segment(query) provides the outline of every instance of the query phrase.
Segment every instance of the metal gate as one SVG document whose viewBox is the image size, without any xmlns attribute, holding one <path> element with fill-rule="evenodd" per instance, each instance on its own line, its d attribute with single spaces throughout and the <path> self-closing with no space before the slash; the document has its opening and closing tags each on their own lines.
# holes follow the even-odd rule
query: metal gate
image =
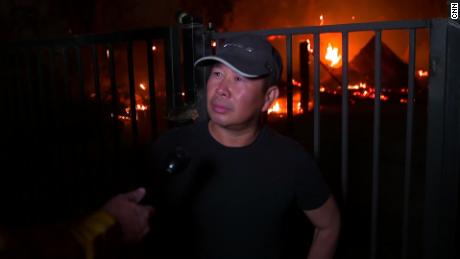
<svg viewBox="0 0 460 259">
<path fill-rule="evenodd" d="M 330 180 L 337 182 L 332 185 L 333 192 L 338 196 L 344 216 L 344 227 L 338 251 L 338 258 L 408 258 L 422 256 L 426 258 L 451 258 L 459 255 L 455 245 L 458 241 L 458 199 L 460 143 L 460 79 L 456 67 L 460 57 L 457 45 L 460 41 L 459 25 L 445 20 L 427 21 L 404 21 L 275 29 L 244 32 L 281 38 L 285 67 L 286 106 L 285 133 L 298 136 L 311 134 L 305 145 L 314 155 Z M 5 139 L 8 155 L 5 162 L 16 164 L 23 163 L 22 146 L 41 146 L 26 153 L 29 158 L 34 151 L 46 150 L 37 159 L 47 158 L 55 171 L 61 171 L 71 164 L 93 162 L 111 170 L 105 177 L 111 177 L 119 166 L 124 157 L 136 155 L 162 131 L 171 126 L 167 119 L 168 112 L 184 107 L 197 109 L 202 120 L 206 120 L 204 88 L 208 70 L 194 70 L 193 61 L 214 51 L 213 44 L 219 44 L 223 38 L 243 32 L 217 33 L 200 24 L 192 24 L 176 27 L 142 30 L 113 34 L 84 36 L 55 41 L 6 44 L 2 56 L 5 85 L 2 97 L 8 130 Z M 344 86 L 349 86 L 349 34 L 363 31 L 373 33 L 374 98 L 370 99 L 371 113 L 364 117 L 371 120 L 368 146 L 369 168 L 357 177 L 353 164 L 355 139 L 350 139 L 356 129 L 350 123 L 354 113 L 349 87 L 338 88 L 336 102 L 340 104 L 334 118 L 339 135 L 333 155 L 329 155 L 331 148 L 327 146 L 329 116 L 320 109 L 325 101 L 320 78 L 322 66 L 320 48 L 322 34 L 337 33 L 341 36 L 342 64 L 340 78 L 334 79 Z M 407 69 L 407 101 L 404 105 L 403 137 L 392 150 L 401 149 L 400 182 L 379 181 L 390 173 L 383 159 L 382 127 L 393 127 L 382 123 L 386 115 L 382 82 L 382 33 L 391 30 L 407 30 L 409 49 Z M 299 117 L 294 114 L 293 47 L 297 36 L 310 35 L 313 42 L 311 88 L 308 80 L 302 85 L 312 90 L 313 108 Z M 415 77 L 416 40 L 417 30 L 430 30 L 430 66 L 426 107 L 421 124 L 413 124 L 418 112 L 414 102 L 417 92 Z M 397 204 L 399 221 L 389 223 L 381 202 L 389 197 Z M 352 178 L 355 183 L 369 183 L 368 192 L 353 191 Z M 402 187 L 394 196 L 381 195 L 392 191 L 393 185 Z M 396 241 L 388 247 L 385 240 L 390 234 Z M 397 231 L 383 235 L 386 226 L 397 224 L 388 228 Z M 356 198 L 368 194 L 370 198 L 356 202 Z M 33 169 L 33 165 L 20 165 L 25 171 Z M 127 166 L 137 167 L 133 159 L 129 161 Z M 354 243 L 355 234 L 363 237 Z M 419 137 L 419 126 L 425 129 Z M 335 155 L 337 160 L 334 164 L 330 157 Z M 414 161 L 416 153 L 421 157 Z"/>
</svg>

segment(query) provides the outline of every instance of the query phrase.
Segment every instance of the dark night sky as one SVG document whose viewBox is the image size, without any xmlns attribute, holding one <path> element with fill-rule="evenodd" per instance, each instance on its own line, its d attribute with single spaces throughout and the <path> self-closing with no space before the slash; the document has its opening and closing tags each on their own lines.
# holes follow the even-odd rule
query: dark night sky
<svg viewBox="0 0 460 259">
<path fill-rule="evenodd" d="M 447 0 L 381 0 L 377 1 L 357 0 L 340 1 L 300 0 L 259 0 L 255 1 L 243 0 L 222 0 L 218 1 L 210 0 L 196 0 L 192 1 L 182 0 L 155 1 L 147 0 L 52 0 L 8 0 L 0 2 L 1 29 L 11 37 L 18 38 L 44 38 L 61 36 L 71 32 L 75 34 L 124 30 L 136 28 L 168 25 L 174 23 L 176 11 L 185 10 L 203 18 L 206 22 L 211 21 L 222 30 L 236 30 L 259 29 L 277 27 L 319 25 L 319 14 L 325 15 L 325 24 L 360 22 L 390 20 L 422 19 L 438 17 L 447 17 Z"/>
</svg>

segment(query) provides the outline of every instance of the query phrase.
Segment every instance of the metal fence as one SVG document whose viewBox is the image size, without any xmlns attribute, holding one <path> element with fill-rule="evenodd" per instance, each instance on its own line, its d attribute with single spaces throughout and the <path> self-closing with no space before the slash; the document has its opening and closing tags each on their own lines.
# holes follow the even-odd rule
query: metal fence
<svg viewBox="0 0 460 259">
<path fill-rule="evenodd" d="M 154 139 L 158 134 L 164 113 L 187 103 L 195 103 L 202 119 L 206 119 L 203 92 L 207 71 L 195 71 L 192 64 L 198 58 L 214 51 L 211 43 L 242 32 L 217 33 L 206 29 L 200 24 L 191 24 L 178 29 L 173 27 L 102 35 L 83 36 L 58 41 L 30 42 L 6 46 L 8 50 L 3 56 L 6 86 L 4 90 L 4 107 L 8 122 L 7 147 L 13 147 L 13 139 L 21 135 L 30 136 L 30 140 L 40 142 L 40 133 L 52 131 L 47 136 L 54 135 L 54 159 L 57 169 L 61 163 L 63 146 L 82 133 L 69 130 L 77 124 L 96 124 L 99 146 L 97 160 L 109 155 L 114 167 L 122 155 L 120 120 L 127 119 L 133 148 Z M 411 248 L 420 250 L 425 258 L 448 258 L 456 253 L 455 242 L 458 242 L 458 200 L 460 139 L 459 76 L 455 69 L 460 56 L 456 43 L 460 42 L 458 25 L 444 20 L 414 21 L 386 22 L 264 30 L 245 32 L 268 36 L 281 35 L 285 40 L 287 122 L 291 131 L 296 121 L 293 114 L 293 37 L 300 35 L 313 35 L 313 73 L 314 107 L 312 112 L 313 154 L 319 160 L 323 158 L 321 121 L 320 60 L 320 35 L 327 33 L 340 33 L 342 40 L 342 51 L 341 86 L 349 85 L 349 36 L 351 32 L 370 31 L 374 33 L 374 66 L 375 70 L 372 127 L 371 183 L 369 249 L 368 258 L 379 258 L 379 246 L 383 246 L 379 239 L 379 192 L 392 186 L 383 186 L 379 181 L 381 174 L 381 156 L 382 74 L 381 70 L 382 32 L 389 30 L 408 30 L 409 53 L 407 77 L 407 96 L 405 128 L 402 196 L 394 198 L 402 201 L 400 233 L 393 233 L 401 239 L 400 258 L 410 258 L 410 207 L 413 169 L 414 137 L 414 118 L 416 31 L 427 28 L 430 32 L 430 75 L 429 79 L 425 185 L 423 242 Z M 342 208 L 346 214 L 351 215 L 349 194 L 350 160 L 349 120 L 350 114 L 348 87 L 342 87 L 340 113 L 340 154 L 340 177 L 339 194 Z M 146 119 L 150 125 L 146 139 L 139 136 L 139 117 L 144 108 L 138 106 L 136 75 L 138 67 L 134 57 L 136 42 L 143 42 L 146 72 L 147 103 L 149 112 Z M 126 74 L 128 83 L 128 106 L 120 106 L 120 74 Z M 75 122 L 68 114 L 81 113 L 83 109 L 86 113 L 99 115 L 93 120 L 81 118 Z M 153 54 L 154 41 L 162 41 L 163 60 Z M 157 63 L 164 68 L 164 83 L 158 83 Z M 101 58 L 106 59 L 107 75 L 101 75 Z M 107 80 L 108 92 L 104 97 L 101 80 Z M 118 59 L 124 59 L 127 64 L 120 73 Z M 343 240 L 348 238 L 354 226 L 345 226 L 349 230 L 342 236 Z M 164 84 L 164 95 L 158 94 L 159 84 Z M 80 147 L 79 156 L 91 149 Z M 109 114 L 108 132 L 103 124 Z M 90 60 L 90 66 L 81 61 L 86 57 Z M 344 252 L 340 256 L 345 257 L 352 255 Z M 88 108 L 92 98 L 94 106 Z M 88 86 L 93 89 L 88 96 Z"/>
<path fill-rule="evenodd" d="M 386 258 L 380 254 L 384 249 L 383 241 L 379 243 L 379 188 L 392 188 L 392 186 L 382 186 L 379 181 L 381 170 L 381 126 L 382 102 L 380 97 L 382 93 L 382 32 L 393 30 L 408 30 L 409 53 L 407 77 L 408 82 L 405 129 L 403 194 L 393 199 L 404 201 L 401 212 L 402 224 L 399 235 L 401 241 L 398 258 L 409 258 L 414 254 L 409 251 L 410 237 L 409 233 L 411 218 L 410 208 L 413 167 L 415 78 L 416 32 L 420 29 L 428 29 L 430 33 L 430 70 L 428 108 L 428 130 L 426 152 L 426 177 L 423 225 L 423 240 L 411 248 L 420 250 L 424 258 L 453 258 L 457 252 L 454 244 L 458 239 L 458 205 L 459 165 L 458 161 L 459 149 L 458 141 L 459 119 L 459 76 L 453 71 L 459 59 L 458 50 L 452 46 L 457 43 L 460 32 L 457 24 L 443 20 L 431 21 L 404 21 L 322 26 L 237 32 L 212 33 L 203 47 L 211 51 L 211 39 L 218 44 L 227 37 L 243 33 L 251 33 L 267 36 L 282 36 L 285 40 L 286 76 L 287 88 L 286 95 L 288 128 L 292 129 L 293 120 L 293 37 L 299 35 L 313 35 L 313 86 L 314 92 L 313 129 L 313 153 L 319 161 L 321 148 L 320 137 L 321 132 L 320 93 L 320 35 L 327 33 L 340 33 L 342 37 L 342 71 L 341 86 L 349 85 L 348 71 L 349 57 L 349 34 L 353 32 L 370 31 L 375 33 L 374 67 L 375 71 L 374 81 L 375 95 L 373 107 L 372 170 L 368 173 L 372 174 L 371 215 L 369 239 L 370 238 L 369 258 Z M 349 154 L 350 146 L 349 135 L 349 92 L 347 87 L 341 87 L 341 170 L 341 208 L 348 214 L 353 214 L 352 208 L 347 207 L 349 187 Z M 351 233 L 356 227 L 343 223 L 349 232 L 342 235 L 342 240 L 353 239 Z M 357 254 L 351 251 L 342 253 L 344 259 Z M 447 230 L 456 229 L 457 233 Z M 360 249 L 358 244 L 354 249 Z M 205 85 L 204 80 L 199 83 Z"/>
</svg>

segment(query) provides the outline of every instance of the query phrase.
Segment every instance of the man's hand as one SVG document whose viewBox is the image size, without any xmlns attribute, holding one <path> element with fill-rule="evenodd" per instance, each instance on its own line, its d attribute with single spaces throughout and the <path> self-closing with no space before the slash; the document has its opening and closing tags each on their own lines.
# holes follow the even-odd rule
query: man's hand
<svg viewBox="0 0 460 259">
<path fill-rule="evenodd" d="M 117 220 L 121 227 L 123 238 L 128 243 L 140 241 L 150 230 L 149 223 L 149 219 L 154 210 L 153 207 L 141 205 L 139 203 L 146 194 L 145 188 L 139 188 L 135 190 L 124 194 L 119 194 L 108 201 L 103 207 L 103 209 Z"/>
</svg>

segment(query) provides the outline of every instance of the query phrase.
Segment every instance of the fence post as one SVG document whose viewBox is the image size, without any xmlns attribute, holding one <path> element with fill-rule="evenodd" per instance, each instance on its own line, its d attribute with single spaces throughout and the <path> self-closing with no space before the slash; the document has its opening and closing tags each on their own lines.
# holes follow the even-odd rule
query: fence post
<svg viewBox="0 0 460 259">
<path fill-rule="evenodd" d="M 460 39 L 460 25 L 445 20 L 435 20 L 431 21 L 430 70 L 428 105 L 427 144 L 424 225 L 424 249 L 423 253 L 425 259 L 438 258 L 454 258 L 456 251 L 456 242 L 458 242 L 458 194 L 460 163 L 460 139 L 459 135 L 460 129 L 460 77 L 458 70 L 460 59 L 460 50 L 458 46 Z"/>
</svg>

